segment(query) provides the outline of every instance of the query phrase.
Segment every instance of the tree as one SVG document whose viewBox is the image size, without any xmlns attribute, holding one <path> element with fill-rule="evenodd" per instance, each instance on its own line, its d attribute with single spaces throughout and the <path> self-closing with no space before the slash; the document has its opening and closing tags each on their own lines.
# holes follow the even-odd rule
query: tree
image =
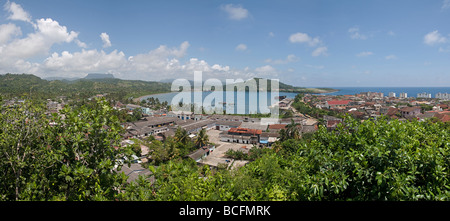
<svg viewBox="0 0 450 221">
<path fill-rule="evenodd" d="M 185 145 L 189 142 L 190 142 L 190 138 L 188 132 L 184 129 L 179 126 L 175 132 L 175 133 L 174 137 L 175 141 L 179 142 Z"/>
<path fill-rule="evenodd" d="M 195 139 L 195 144 L 197 147 L 201 147 L 206 146 L 209 142 L 209 138 L 206 132 L 207 132 L 206 129 L 202 128 L 197 135 L 197 137 Z"/>
<path fill-rule="evenodd" d="M 0 132 L 0 165 L 7 170 L 2 170 L 0 196 L 4 200 L 112 200 L 126 181 L 126 175 L 117 173 L 114 169 L 116 160 L 123 156 L 130 156 L 130 149 L 114 148 L 119 146 L 120 135 L 122 129 L 118 120 L 112 113 L 112 108 L 104 100 L 96 103 L 92 109 L 85 106 L 74 108 L 67 107 L 61 111 L 59 115 L 55 113 L 49 117 L 43 114 L 43 108 L 38 105 L 31 104 L 27 102 L 16 107 L 10 108 L 1 114 L 2 122 L 2 128 Z"/>
</svg>

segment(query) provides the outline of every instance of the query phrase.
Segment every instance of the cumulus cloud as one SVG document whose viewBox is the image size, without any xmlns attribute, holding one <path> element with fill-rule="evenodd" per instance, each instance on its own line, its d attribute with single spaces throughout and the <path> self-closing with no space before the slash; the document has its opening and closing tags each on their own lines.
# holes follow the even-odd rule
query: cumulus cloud
<svg viewBox="0 0 450 221">
<path fill-rule="evenodd" d="M 277 75 L 277 70 L 269 65 L 253 68 L 236 69 L 224 64 L 215 64 L 211 65 L 205 60 L 186 56 L 190 45 L 187 40 L 175 47 L 162 45 L 145 53 L 133 55 L 128 55 L 117 49 L 109 53 L 98 49 L 87 49 L 87 45 L 78 38 L 79 32 L 69 30 L 66 26 L 50 18 L 31 20 L 31 16 L 18 4 L 8 2 L 3 8 L 10 13 L 10 20 L 26 21 L 33 26 L 29 33 L 23 33 L 20 27 L 12 23 L 0 25 L 0 73 L 25 73 L 34 74 L 41 77 L 55 76 L 66 77 L 82 77 L 89 73 L 95 72 L 106 73 L 113 73 L 116 77 L 124 79 L 135 79 L 152 81 L 173 78 L 183 78 L 192 79 L 194 71 L 202 71 L 204 78 L 215 78 L 222 79 L 231 77 L 238 78 L 247 78 L 261 76 L 272 76 Z M 56 44 L 63 46 L 68 43 L 74 43 L 80 47 L 82 51 L 72 51 L 52 52 L 52 47 Z M 112 46 L 108 33 L 101 33 L 100 37 L 103 43 L 103 48 L 108 48 Z M 289 62 L 296 60 L 295 55 L 289 55 L 284 61 Z M 241 44 L 235 49 L 240 50 L 247 50 L 246 44 Z M 248 16 L 248 10 L 246 16 L 233 15 L 233 18 L 240 18 Z M 231 5 L 228 8 L 244 8 Z M 42 59 L 40 63 L 37 59 Z"/>
<path fill-rule="evenodd" d="M 90 50 L 84 50 L 84 49 L 80 52 L 71 53 L 67 51 L 65 51 L 60 54 L 54 53 L 44 61 L 42 69 L 47 72 L 65 72 L 71 75 L 83 74 L 91 72 L 107 72 L 114 69 L 120 69 L 125 66 L 127 61 L 123 52 L 119 52 L 116 50 L 108 54 L 103 51 L 97 51 L 96 49 Z"/>
<path fill-rule="evenodd" d="M 9 12 L 10 14 L 7 18 L 11 20 L 18 20 L 27 22 L 31 22 L 31 17 L 28 12 L 25 11 L 22 7 L 22 6 L 13 2 L 7 1 L 5 5 L 4 6 L 5 11 Z"/>
<path fill-rule="evenodd" d="M 228 14 L 229 19 L 234 20 L 241 20 L 246 18 L 250 15 L 249 14 L 248 10 L 244 8 L 240 5 L 226 4 L 228 5 L 222 5 L 221 8 L 224 11 Z"/>
<path fill-rule="evenodd" d="M 109 38 L 109 35 L 106 33 L 101 33 L 100 36 L 103 43 L 103 48 L 106 48 L 111 47 L 111 42 Z"/>
<path fill-rule="evenodd" d="M 7 43 L 10 40 L 14 37 L 21 35 L 21 28 L 13 24 L 9 23 L 10 24 L 4 24 L 0 25 L 0 45 Z"/>
<path fill-rule="evenodd" d="M 36 29 L 35 33 L 30 33 L 27 37 L 19 39 L 15 39 L 11 41 L 7 44 L 3 46 L 0 51 L 1 57 L 15 58 L 24 59 L 39 55 L 43 55 L 47 54 L 52 46 L 57 43 L 70 42 L 77 38 L 78 34 L 77 32 L 71 31 L 69 32 L 65 26 L 61 26 L 58 22 L 48 18 L 46 19 L 41 19 L 37 20 Z"/>
<path fill-rule="evenodd" d="M 320 39 L 317 37 L 313 38 L 308 35 L 309 34 L 299 32 L 297 33 L 293 33 L 295 34 L 290 35 L 289 40 L 291 43 L 305 43 L 309 45 L 310 46 L 315 46 L 320 43 L 321 43 Z"/>
<path fill-rule="evenodd" d="M 438 30 L 436 30 L 429 33 L 424 36 L 424 43 L 431 46 L 434 45 L 441 43 L 445 43 L 447 42 L 447 38 L 446 38 L 439 33 Z"/>
</svg>

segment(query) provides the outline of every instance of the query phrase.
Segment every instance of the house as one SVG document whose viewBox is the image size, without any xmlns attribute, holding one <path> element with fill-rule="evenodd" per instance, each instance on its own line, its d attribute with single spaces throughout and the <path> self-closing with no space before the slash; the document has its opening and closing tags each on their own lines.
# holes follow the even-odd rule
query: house
<svg viewBox="0 0 450 221">
<path fill-rule="evenodd" d="M 213 145 L 208 145 L 198 149 L 192 153 L 186 156 L 194 160 L 198 163 L 203 159 L 207 157 L 211 152 L 215 150 L 215 146 Z"/>
<path fill-rule="evenodd" d="M 328 100 L 330 101 L 326 101 L 326 106 L 328 109 L 337 108 L 344 108 L 349 104 L 350 100 Z"/>
<path fill-rule="evenodd" d="M 394 107 L 389 107 L 386 113 L 386 116 L 389 116 L 391 118 L 398 118 L 397 113 L 399 113 L 399 109 L 398 109 Z"/>
<path fill-rule="evenodd" d="M 261 133 L 262 133 L 262 130 L 254 129 L 244 128 L 238 127 L 240 128 L 232 128 L 226 132 L 224 132 L 220 133 L 220 140 L 224 142 L 240 143 L 247 144 L 256 144 L 259 142 Z"/>
<path fill-rule="evenodd" d="M 401 109 L 400 110 L 401 116 L 404 118 L 408 118 L 415 117 L 419 114 L 421 113 L 421 108 L 419 107 L 405 107 Z"/>
<path fill-rule="evenodd" d="M 267 145 L 265 146 L 270 147 L 274 142 L 278 140 L 280 135 L 279 134 L 278 132 L 262 132 L 260 136 L 260 140 L 259 141 L 260 145 Z"/>
<path fill-rule="evenodd" d="M 435 118 L 436 116 L 440 121 L 445 123 L 446 122 L 450 122 L 450 112 L 441 113 L 443 112 L 435 114 Z"/>
<path fill-rule="evenodd" d="M 287 124 L 271 124 L 273 125 L 268 125 L 268 130 L 271 132 L 278 132 L 282 129 L 285 129 Z"/>
</svg>

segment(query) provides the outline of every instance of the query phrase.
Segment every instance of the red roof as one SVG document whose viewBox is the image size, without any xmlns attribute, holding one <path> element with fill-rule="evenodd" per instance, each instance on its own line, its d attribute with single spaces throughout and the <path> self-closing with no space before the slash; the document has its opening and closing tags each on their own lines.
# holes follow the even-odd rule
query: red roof
<svg viewBox="0 0 450 221">
<path fill-rule="evenodd" d="M 287 126 L 284 124 L 272 124 L 274 125 L 269 125 L 269 129 L 283 129 Z"/>
<path fill-rule="evenodd" d="M 349 105 L 347 104 L 351 101 L 349 100 L 331 100 L 326 102 L 330 105 Z"/>
<path fill-rule="evenodd" d="M 262 130 L 254 129 L 243 128 L 237 127 L 239 128 L 231 128 L 227 131 L 230 133 L 234 133 L 249 134 L 259 134 L 259 136 L 262 132 Z"/>
</svg>

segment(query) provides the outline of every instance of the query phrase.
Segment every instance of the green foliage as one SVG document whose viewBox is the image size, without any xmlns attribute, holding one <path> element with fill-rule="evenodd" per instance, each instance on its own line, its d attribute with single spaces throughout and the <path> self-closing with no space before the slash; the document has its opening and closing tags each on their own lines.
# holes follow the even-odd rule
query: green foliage
<svg viewBox="0 0 450 221">
<path fill-rule="evenodd" d="M 197 135 L 197 137 L 195 139 L 195 145 L 200 148 L 201 147 L 208 145 L 209 141 L 209 138 L 206 132 L 206 129 L 202 128 L 204 129 L 201 129 Z"/>
<path fill-rule="evenodd" d="M 120 134 L 122 129 L 116 117 L 111 114 L 111 107 L 105 102 L 98 102 L 94 109 L 80 108 L 76 110 L 67 107 L 61 112 L 62 116 L 55 114 L 49 117 L 43 114 L 43 105 L 34 105 L 26 102 L 21 105 L 3 110 L 1 114 L 0 149 L 0 162 L 2 170 L 0 178 L 1 179 L 0 194 L 2 200 L 112 200 L 126 180 L 124 176 L 113 171 L 115 160 L 122 156 L 131 154 L 125 149 L 114 149 L 119 145 Z"/>
<path fill-rule="evenodd" d="M 125 102 L 130 97 L 137 97 L 157 93 L 170 92 L 170 84 L 166 83 L 116 79 L 81 79 L 73 81 L 62 81 L 56 80 L 50 81 L 44 80 L 36 76 L 27 74 L 6 74 L 4 75 L 0 75 L 0 93 L 4 94 L 7 97 L 23 97 L 35 99 L 45 99 L 52 98 L 64 95 L 72 99 L 83 99 L 91 97 L 97 94 L 102 94 L 107 93 L 108 98 Z"/>
<path fill-rule="evenodd" d="M 449 135 L 449 124 L 411 121 L 413 122 L 390 121 L 386 119 L 370 120 L 361 123 L 349 117 L 335 131 L 329 133 L 323 125 L 309 140 L 287 140 L 281 143 L 278 151 L 268 149 L 252 162 L 237 170 L 222 170 L 207 172 L 190 161 L 170 161 L 157 169 L 155 174 L 156 182 L 149 191 L 155 193 L 147 200 L 288 200 L 339 201 L 354 200 L 361 201 L 386 200 L 390 201 L 413 200 L 450 200 L 450 185 L 448 168 L 450 164 Z M 127 194 L 135 196 L 139 193 L 127 189 L 123 199 L 130 199 Z M 228 152 L 231 155 L 240 153 Z"/>
</svg>

